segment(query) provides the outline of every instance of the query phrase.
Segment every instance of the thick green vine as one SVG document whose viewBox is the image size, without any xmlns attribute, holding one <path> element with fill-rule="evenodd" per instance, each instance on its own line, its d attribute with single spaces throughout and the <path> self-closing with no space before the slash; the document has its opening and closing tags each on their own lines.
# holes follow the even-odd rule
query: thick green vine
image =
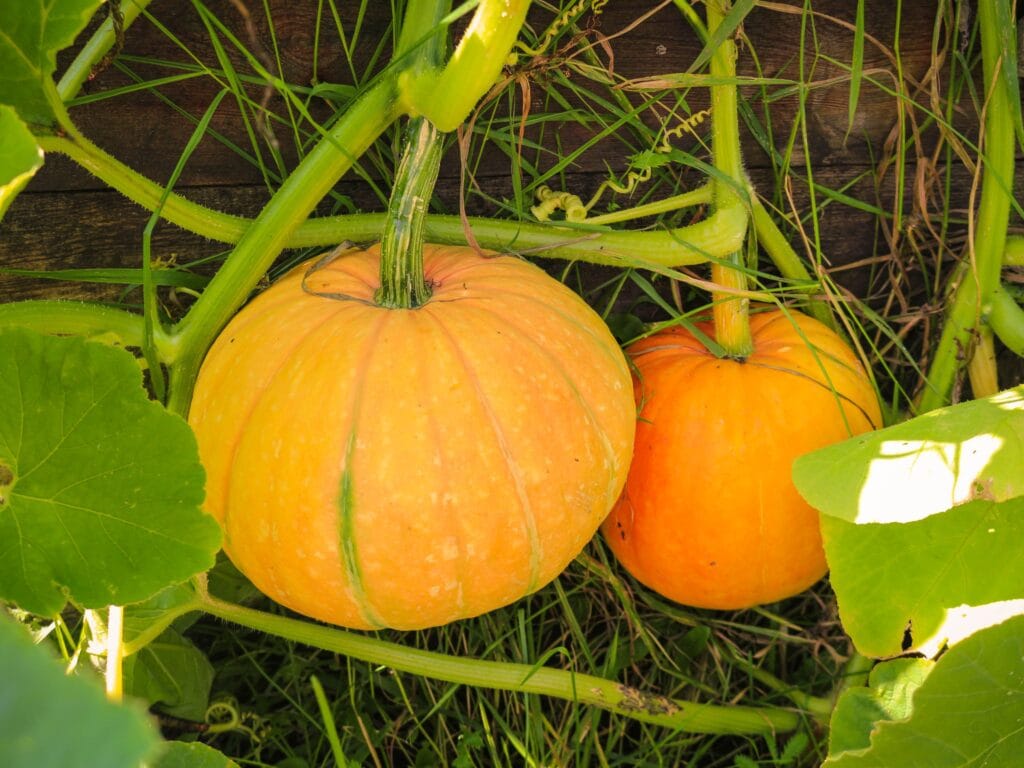
<svg viewBox="0 0 1024 768">
<path fill-rule="evenodd" d="M 995 2 L 978 3 L 978 17 L 981 33 L 983 76 L 987 96 L 983 109 L 983 131 L 981 164 L 983 168 L 981 194 L 977 214 L 970 223 L 969 254 L 965 267 L 957 272 L 953 297 L 918 406 L 919 412 L 926 412 L 949 403 L 951 390 L 958 373 L 971 362 L 980 340 L 988 339 L 982 348 L 987 348 L 991 333 L 985 326 L 992 309 L 993 297 L 999 286 L 1011 205 L 1012 185 L 1015 167 L 1015 130 L 1013 117 L 1015 110 L 1002 69 L 1006 65 L 1001 45 L 1001 28 Z M 998 387 L 992 357 L 979 357 L 971 371 L 971 381 L 975 396 L 991 394 L 988 390 Z"/>
</svg>

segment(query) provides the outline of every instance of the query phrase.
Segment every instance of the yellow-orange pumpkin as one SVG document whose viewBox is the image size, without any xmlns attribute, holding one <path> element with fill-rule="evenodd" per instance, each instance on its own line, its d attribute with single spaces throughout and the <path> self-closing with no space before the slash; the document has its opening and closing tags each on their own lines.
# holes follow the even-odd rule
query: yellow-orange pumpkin
<svg viewBox="0 0 1024 768">
<path fill-rule="evenodd" d="M 802 500 L 791 481 L 791 464 L 797 457 L 816 448 L 880 426 L 881 417 L 875 392 L 853 353 L 839 337 L 819 322 L 798 312 L 759 311 L 750 318 L 755 352 L 743 360 L 715 358 L 690 332 L 676 327 L 634 343 L 627 351 L 635 365 L 635 393 L 642 410 L 638 423 L 633 460 L 624 493 L 602 528 L 606 541 L 622 564 L 641 582 L 678 603 L 711 609 L 740 609 L 796 595 L 822 577 L 827 570 L 816 512 Z M 702 324 L 701 332 L 713 336 L 711 324 Z"/>
<path fill-rule="evenodd" d="M 536 267 L 513 256 L 482 257 L 470 248 L 426 245 L 423 268 L 433 296 L 416 309 L 387 309 L 374 304 L 379 268 L 379 247 L 350 252 L 326 264 L 302 264 L 253 300 L 226 327 L 203 362 L 189 416 L 208 475 L 206 508 L 223 524 L 226 552 L 243 573 L 268 596 L 299 612 L 324 621 L 355 628 L 422 628 L 478 615 L 516 600 L 555 578 L 597 530 L 621 491 L 630 459 L 636 413 L 627 361 L 603 322 L 578 296 Z"/>
</svg>

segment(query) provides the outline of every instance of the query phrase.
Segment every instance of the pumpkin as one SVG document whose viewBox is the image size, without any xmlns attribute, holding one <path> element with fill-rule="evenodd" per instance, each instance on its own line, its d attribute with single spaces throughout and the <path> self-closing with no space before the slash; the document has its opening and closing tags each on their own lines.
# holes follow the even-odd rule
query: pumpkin
<svg viewBox="0 0 1024 768">
<path fill-rule="evenodd" d="M 481 614 L 519 599 L 554 579 L 593 537 L 621 491 L 629 466 L 636 413 L 629 370 L 623 353 L 601 318 L 567 287 L 518 257 L 479 254 L 469 247 L 424 246 L 424 272 L 432 297 L 416 309 L 389 309 L 375 304 L 380 256 L 377 246 L 297 267 L 250 302 L 226 326 L 203 361 L 189 415 L 207 474 L 206 508 L 223 526 L 225 551 L 240 570 L 270 598 L 309 617 L 353 628 L 423 628 Z"/>
<path fill-rule="evenodd" d="M 822 323 L 798 312 L 758 311 L 749 319 L 755 350 L 743 359 L 717 358 L 689 331 L 676 326 L 636 342 L 626 350 L 635 367 L 635 395 L 642 408 L 638 423 L 633 460 L 623 495 L 603 525 L 602 533 L 620 563 L 642 583 L 680 604 L 711 609 L 741 609 L 799 594 L 822 577 L 827 569 L 816 512 L 799 495 L 791 481 L 791 462 L 806 452 L 880 426 L 881 417 L 875 391 L 851 349 Z M 712 325 L 697 324 L 699 332 L 711 337 Z"/>
</svg>

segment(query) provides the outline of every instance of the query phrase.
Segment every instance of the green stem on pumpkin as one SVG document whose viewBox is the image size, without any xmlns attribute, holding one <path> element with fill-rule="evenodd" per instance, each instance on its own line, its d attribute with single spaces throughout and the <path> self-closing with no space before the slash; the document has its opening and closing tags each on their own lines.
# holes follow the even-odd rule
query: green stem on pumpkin
<svg viewBox="0 0 1024 768">
<path fill-rule="evenodd" d="M 435 126 L 423 116 L 410 119 L 406 132 L 405 147 L 397 170 L 381 240 L 380 286 L 374 298 L 379 305 L 391 308 L 415 308 L 426 302 L 431 293 L 423 274 L 424 221 L 438 174 L 443 147 L 442 136 Z"/>
<path fill-rule="evenodd" d="M 180 356 L 171 372 L 168 405 L 172 411 L 182 414 L 186 412 L 200 364 L 209 346 L 224 325 L 245 300 L 257 283 L 288 243 L 291 236 L 337 181 L 399 115 L 400 109 L 396 95 L 395 76 L 382 77 L 358 98 L 339 123 L 307 154 L 274 195 L 251 226 L 247 228 L 233 251 L 175 331 L 181 340 Z"/>
<path fill-rule="evenodd" d="M 720 208 L 736 208 L 746 211 L 747 203 L 743 196 L 746 187 L 740 150 L 737 93 L 735 82 L 737 50 L 733 39 L 726 39 L 715 49 L 710 62 L 711 79 L 717 84 L 711 86 L 712 140 L 712 157 L 718 174 L 714 180 L 716 206 Z M 754 350 L 749 321 L 749 299 L 735 294 L 747 291 L 747 280 L 743 268 L 743 253 L 738 250 L 712 262 L 712 281 L 723 289 L 712 292 L 715 339 L 729 357 L 744 358 Z M 706 7 L 709 34 L 713 34 L 722 21 L 730 0 L 708 0 Z"/>
<path fill-rule="evenodd" d="M 800 713 L 783 709 L 701 704 L 654 695 L 602 678 L 543 666 L 470 659 L 411 648 L 358 633 L 267 613 L 224 601 L 200 590 L 200 608 L 214 617 L 269 634 L 392 669 L 461 685 L 549 696 L 601 708 L 626 717 L 674 729 L 696 733 L 727 734 L 766 734 L 793 731 L 805 720 Z"/>
<path fill-rule="evenodd" d="M 990 311 L 993 294 L 998 290 L 1006 243 L 1015 161 L 1014 106 L 1002 68 L 1007 65 L 1000 42 L 1003 37 L 995 2 L 978 3 L 978 15 L 982 47 L 983 81 L 988 95 L 983 111 L 982 167 L 983 173 L 979 206 L 973 227 L 970 269 L 958 270 L 959 280 L 917 409 L 922 413 L 948 404 L 954 381 L 965 362 L 969 363 L 978 338 L 978 329 Z M 990 364 L 980 359 L 973 369 L 972 384 L 983 390 L 990 388 L 995 380 L 994 372 L 983 369 Z"/>
</svg>

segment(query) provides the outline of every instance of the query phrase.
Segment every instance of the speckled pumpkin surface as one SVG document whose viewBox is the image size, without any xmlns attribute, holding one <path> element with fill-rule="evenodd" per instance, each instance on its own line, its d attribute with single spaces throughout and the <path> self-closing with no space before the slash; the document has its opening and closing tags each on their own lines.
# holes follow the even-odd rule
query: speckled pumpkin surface
<svg viewBox="0 0 1024 768">
<path fill-rule="evenodd" d="M 852 351 L 828 328 L 805 314 L 759 311 L 750 317 L 755 351 L 743 361 L 716 358 L 688 331 L 674 327 L 638 342 L 627 350 L 635 365 L 636 398 L 642 407 L 636 435 L 635 453 L 625 491 L 603 527 L 604 537 L 622 564 L 645 585 L 681 604 L 714 609 L 740 609 L 798 594 L 827 573 L 817 514 L 799 495 L 791 481 L 791 462 L 806 452 L 882 425 L 875 392 Z M 703 324 L 699 330 L 713 337 L 711 324 Z"/>
<path fill-rule="evenodd" d="M 434 291 L 429 301 L 417 309 L 385 309 L 374 304 L 379 265 L 379 248 L 351 252 L 325 264 L 302 264 L 249 303 L 225 328 L 203 363 L 189 416 L 208 475 L 206 508 L 222 523 L 229 558 L 269 597 L 307 616 L 354 628 L 423 628 L 481 614 L 516 600 L 554 579 L 593 535 L 621 492 L 630 460 L 636 414 L 629 371 L 624 356 L 601 319 L 574 293 L 533 265 L 514 257 L 483 258 L 469 248 L 425 246 L 425 276 Z"/>
</svg>

